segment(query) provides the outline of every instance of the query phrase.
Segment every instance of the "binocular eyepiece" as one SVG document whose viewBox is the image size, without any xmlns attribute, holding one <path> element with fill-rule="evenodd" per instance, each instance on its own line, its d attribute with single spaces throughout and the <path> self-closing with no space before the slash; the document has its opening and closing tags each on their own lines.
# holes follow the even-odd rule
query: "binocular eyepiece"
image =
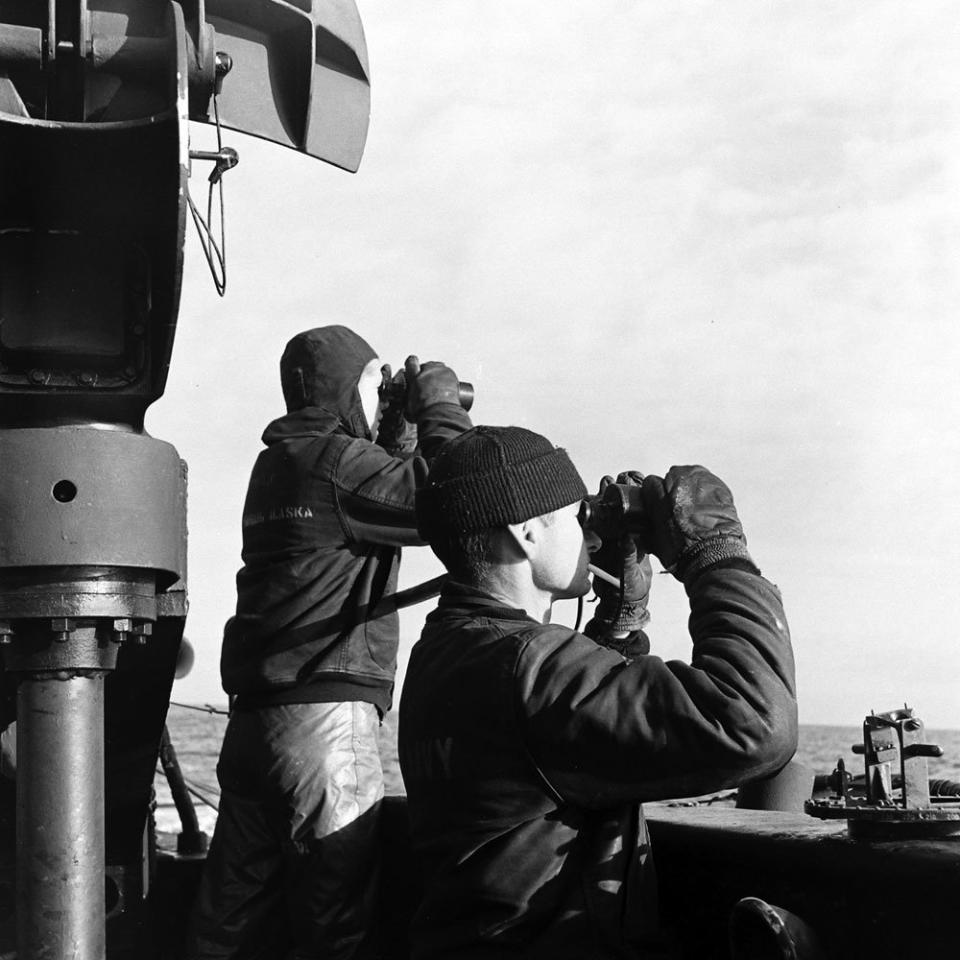
<svg viewBox="0 0 960 960">
<path fill-rule="evenodd" d="M 384 374 L 379 390 L 379 396 L 381 403 L 389 404 L 394 403 L 403 404 L 406 396 L 407 386 L 405 374 L 401 371 L 392 378 Z M 475 394 L 473 385 L 468 382 L 458 382 L 458 396 L 460 405 L 465 411 L 469 411 L 473 405 Z"/>
<path fill-rule="evenodd" d="M 592 531 L 603 540 L 615 540 L 626 534 L 642 540 L 647 531 L 647 525 L 642 502 L 640 486 L 627 484 L 610 483 L 601 494 L 587 496 L 580 504 L 578 519 L 584 530 Z"/>
</svg>

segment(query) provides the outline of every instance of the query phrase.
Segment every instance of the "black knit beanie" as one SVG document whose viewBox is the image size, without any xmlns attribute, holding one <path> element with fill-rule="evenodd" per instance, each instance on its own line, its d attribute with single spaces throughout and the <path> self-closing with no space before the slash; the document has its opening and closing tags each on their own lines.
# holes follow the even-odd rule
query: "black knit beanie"
<svg viewBox="0 0 960 960">
<path fill-rule="evenodd" d="M 477 426 L 446 442 L 433 462 L 426 484 L 417 490 L 415 503 L 418 532 L 428 542 L 443 535 L 462 534 L 519 522 L 545 514 L 583 499 L 587 492 L 583 481 L 564 450 L 553 446 L 545 437 L 520 427 Z"/>
</svg>

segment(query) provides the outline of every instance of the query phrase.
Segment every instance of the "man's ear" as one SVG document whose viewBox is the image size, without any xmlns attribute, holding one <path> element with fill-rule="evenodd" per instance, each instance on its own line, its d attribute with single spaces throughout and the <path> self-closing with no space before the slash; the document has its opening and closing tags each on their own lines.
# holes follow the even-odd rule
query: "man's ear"
<svg viewBox="0 0 960 960">
<path fill-rule="evenodd" d="M 510 541 L 528 560 L 533 558 L 537 551 L 539 543 L 537 518 L 531 518 L 524 521 L 506 526 Z"/>
</svg>

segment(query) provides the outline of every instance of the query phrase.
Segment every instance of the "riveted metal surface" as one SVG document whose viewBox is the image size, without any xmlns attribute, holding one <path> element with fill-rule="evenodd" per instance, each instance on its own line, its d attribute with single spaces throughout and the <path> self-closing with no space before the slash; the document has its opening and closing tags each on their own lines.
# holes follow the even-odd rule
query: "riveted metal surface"
<svg viewBox="0 0 960 960">
<path fill-rule="evenodd" d="M 140 433 L 83 427 L 1 430 L 0 440 L 0 568 L 86 565 L 145 568 L 166 573 L 164 586 L 183 575 L 183 540 L 185 536 L 185 480 L 175 447 Z"/>
</svg>

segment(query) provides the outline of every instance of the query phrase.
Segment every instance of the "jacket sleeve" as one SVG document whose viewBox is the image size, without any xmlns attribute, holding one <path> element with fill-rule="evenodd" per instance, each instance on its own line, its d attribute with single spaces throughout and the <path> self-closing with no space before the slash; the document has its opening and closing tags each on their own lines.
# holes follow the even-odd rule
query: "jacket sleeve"
<svg viewBox="0 0 960 960">
<path fill-rule="evenodd" d="M 337 509 L 346 537 L 354 542 L 393 546 L 423 545 L 424 541 L 417 534 L 414 507 L 415 489 L 426 479 L 430 463 L 444 441 L 468 429 L 471 423 L 465 411 L 456 404 L 435 404 L 425 410 L 418 421 L 419 453 L 413 456 L 393 456 L 369 440 L 353 439 L 344 445 L 333 475 Z"/>
<path fill-rule="evenodd" d="M 689 628 L 694 645 L 690 664 L 646 655 L 629 660 L 575 632 L 557 627 L 532 631 L 516 662 L 518 705 L 530 754 L 542 774 L 565 800 L 594 809 L 627 800 L 648 800 L 700 795 L 772 773 L 788 761 L 796 749 L 797 726 L 793 656 L 779 591 L 761 576 L 741 569 L 716 569 L 703 573 L 688 589 L 691 606 Z"/>
<path fill-rule="evenodd" d="M 470 429 L 472 424 L 467 412 L 457 403 L 436 403 L 427 407 L 420 413 L 417 422 L 419 453 L 428 463 L 432 461 L 445 441 Z"/>
</svg>

